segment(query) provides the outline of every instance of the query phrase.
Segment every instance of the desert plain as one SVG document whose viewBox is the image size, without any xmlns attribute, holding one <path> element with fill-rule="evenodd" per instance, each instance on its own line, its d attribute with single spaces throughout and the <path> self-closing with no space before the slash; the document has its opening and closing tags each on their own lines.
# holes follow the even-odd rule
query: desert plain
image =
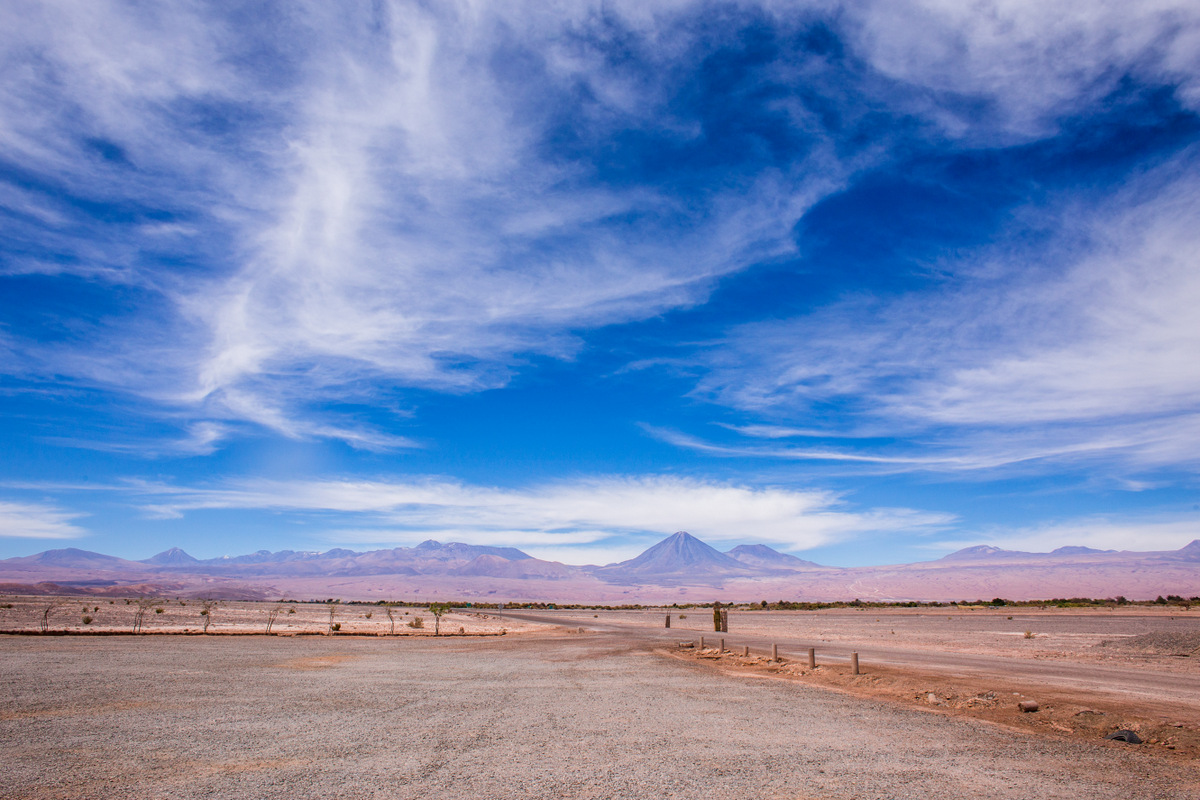
<svg viewBox="0 0 1200 800">
<path fill-rule="evenodd" d="M 47 598 L 6 598 L 0 612 L 3 629 L 28 633 L 1 635 L 0 797 L 9 798 L 492 798 L 625 797 L 853 798 L 1200 798 L 1200 612 L 1171 607 L 1062 609 L 973 607 L 734 612 L 727 633 L 713 633 L 710 609 L 604 610 L 455 610 L 442 617 L 437 637 L 427 608 L 396 608 L 396 636 L 379 606 L 345 605 L 333 609 L 341 628 L 331 634 L 326 604 L 295 604 L 295 614 L 280 613 L 269 637 L 263 621 L 274 604 L 241 602 L 218 605 L 206 634 L 200 633 L 198 603 L 174 600 L 148 610 L 142 636 L 125 632 L 137 603 L 87 600 L 93 621 L 84 627 L 82 599 L 66 598 L 49 616 L 53 636 L 36 633 Z M 1103 738 L 1114 729 L 1134 729 L 1145 742 L 1137 746 Z M 1038 712 L 1020 712 L 1022 699 L 1038 701 Z M 851 674 L 851 652 L 860 656 L 861 675 Z M 808 668 L 809 647 L 817 652 L 818 668 Z"/>
</svg>

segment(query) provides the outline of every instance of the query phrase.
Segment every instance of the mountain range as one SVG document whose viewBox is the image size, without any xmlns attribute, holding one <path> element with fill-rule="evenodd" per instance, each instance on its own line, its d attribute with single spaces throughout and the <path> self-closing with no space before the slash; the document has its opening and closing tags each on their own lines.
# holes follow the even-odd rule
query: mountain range
<svg viewBox="0 0 1200 800">
<path fill-rule="evenodd" d="M 286 550 L 198 560 L 176 546 L 139 562 L 70 547 L 0 561 L 0 593 L 154 594 L 252 599 L 338 597 L 345 599 L 430 599 L 434 598 L 613 603 L 704 601 L 716 597 L 741 601 L 764 598 L 798 600 L 949 600 L 982 598 L 1035 599 L 1070 596 L 1152 598 L 1160 594 L 1200 595 L 1200 539 L 1176 551 L 1118 551 L 1069 546 L 1047 553 L 1011 551 L 985 545 L 965 548 L 935 561 L 890 566 L 843 568 L 819 565 L 759 544 L 739 546 L 723 553 L 682 530 L 658 543 L 635 558 L 602 566 L 574 566 L 536 559 L 516 548 L 427 541 L 415 546 L 360 552 L 340 548 L 322 552 Z"/>
</svg>

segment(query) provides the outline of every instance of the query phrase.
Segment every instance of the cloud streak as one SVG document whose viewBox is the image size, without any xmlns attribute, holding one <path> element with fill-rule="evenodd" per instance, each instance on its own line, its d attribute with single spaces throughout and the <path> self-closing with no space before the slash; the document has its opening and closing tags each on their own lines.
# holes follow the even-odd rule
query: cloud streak
<svg viewBox="0 0 1200 800">
<path fill-rule="evenodd" d="M 136 483 L 126 488 L 146 514 L 162 518 L 179 517 L 199 511 L 230 510 L 265 510 L 305 516 L 322 523 L 335 541 L 410 543 L 427 537 L 519 546 L 536 553 L 547 547 L 564 554 L 574 545 L 635 546 L 618 538 L 631 535 L 647 542 L 682 528 L 712 542 L 763 541 L 796 551 L 880 532 L 928 532 L 950 523 L 950 515 L 901 508 L 853 509 L 836 493 L 769 487 L 753 487 L 665 476 L 613 476 L 539 485 L 523 489 L 504 489 L 431 479 L 418 482 L 345 481 L 242 481 L 223 487 L 195 488 Z"/>
<path fill-rule="evenodd" d="M 87 531 L 74 523 L 82 514 L 65 511 L 48 505 L 0 501 L 0 537 L 9 538 L 52 539 L 73 539 L 87 536 Z"/>
</svg>

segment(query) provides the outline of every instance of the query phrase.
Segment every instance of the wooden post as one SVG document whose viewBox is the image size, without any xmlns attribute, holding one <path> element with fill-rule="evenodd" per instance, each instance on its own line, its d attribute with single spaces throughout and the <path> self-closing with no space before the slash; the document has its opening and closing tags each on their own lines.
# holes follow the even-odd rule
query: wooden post
<svg viewBox="0 0 1200 800">
<path fill-rule="evenodd" d="M 749 646 L 744 646 L 743 658 L 744 657 L 749 657 L 750 652 Z"/>
<path fill-rule="evenodd" d="M 851 656 L 851 660 L 852 674 L 857 675 L 861 674 L 859 664 L 859 656 L 857 652 L 852 652 Z"/>
<path fill-rule="evenodd" d="M 719 648 L 722 653 L 725 651 L 725 641 L 722 637 L 722 639 L 720 639 L 720 643 Z"/>
<path fill-rule="evenodd" d="M 721 605 L 719 601 L 713 603 L 713 610 L 714 632 L 722 632 Z"/>
<path fill-rule="evenodd" d="M 808 653 L 808 660 L 810 669 L 815 669 L 816 665 L 815 648 L 809 648 Z"/>
<path fill-rule="evenodd" d="M 671 626 L 671 616 L 668 612 L 668 614 L 666 614 L 665 623 L 665 628 L 669 629 Z"/>
<path fill-rule="evenodd" d="M 701 636 L 700 639 L 700 643 L 699 647 L 702 651 L 705 647 L 705 640 L 703 636 Z"/>
<path fill-rule="evenodd" d="M 728 632 L 728 610 L 724 608 L 721 612 L 721 632 Z"/>
<path fill-rule="evenodd" d="M 772 661 L 779 661 L 778 652 L 778 644 L 772 644 Z"/>
</svg>

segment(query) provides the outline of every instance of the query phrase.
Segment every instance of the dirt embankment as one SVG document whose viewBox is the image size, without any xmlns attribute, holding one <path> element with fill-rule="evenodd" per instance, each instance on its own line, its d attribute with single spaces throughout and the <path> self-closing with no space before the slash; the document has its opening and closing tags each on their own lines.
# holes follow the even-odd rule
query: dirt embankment
<svg viewBox="0 0 1200 800">
<path fill-rule="evenodd" d="M 660 650 L 667 656 L 710 664 L 724 673 L 749 678 L 797 681 L 857 696 L 886 701 L 937 714 L 970 717 L 1021 730 L 1100 743 L 1117 748 L 1137 747 L 1173 760 L 1192 760 L 1200 757 L 1200 719 L 1192 709 L 1177 709 L 1132 698 L 1121 700 L 1058 689 L 1032 688 L 1026 683 L 998 678 L 950 677 L 891 667 L 864 665 L 856 676 L 848 665 L 820 665 L 810 669 L 806 660 L 773 659 L 760 655 L 745 655 L 729 650 L 674 647 Z M 1139 746 L 1104 739 L 1108 734 L 1119 730 L 1133 730 L 1144 742 Z M 1121 648 L 1144 653 L 1146 646 L 1123 639 Z M 1038 711 L 1022 712 L 1020 702 L 1035 700 Z M 1160 646 L 1162 633 L 1151 636 Z"/>
</svg>

